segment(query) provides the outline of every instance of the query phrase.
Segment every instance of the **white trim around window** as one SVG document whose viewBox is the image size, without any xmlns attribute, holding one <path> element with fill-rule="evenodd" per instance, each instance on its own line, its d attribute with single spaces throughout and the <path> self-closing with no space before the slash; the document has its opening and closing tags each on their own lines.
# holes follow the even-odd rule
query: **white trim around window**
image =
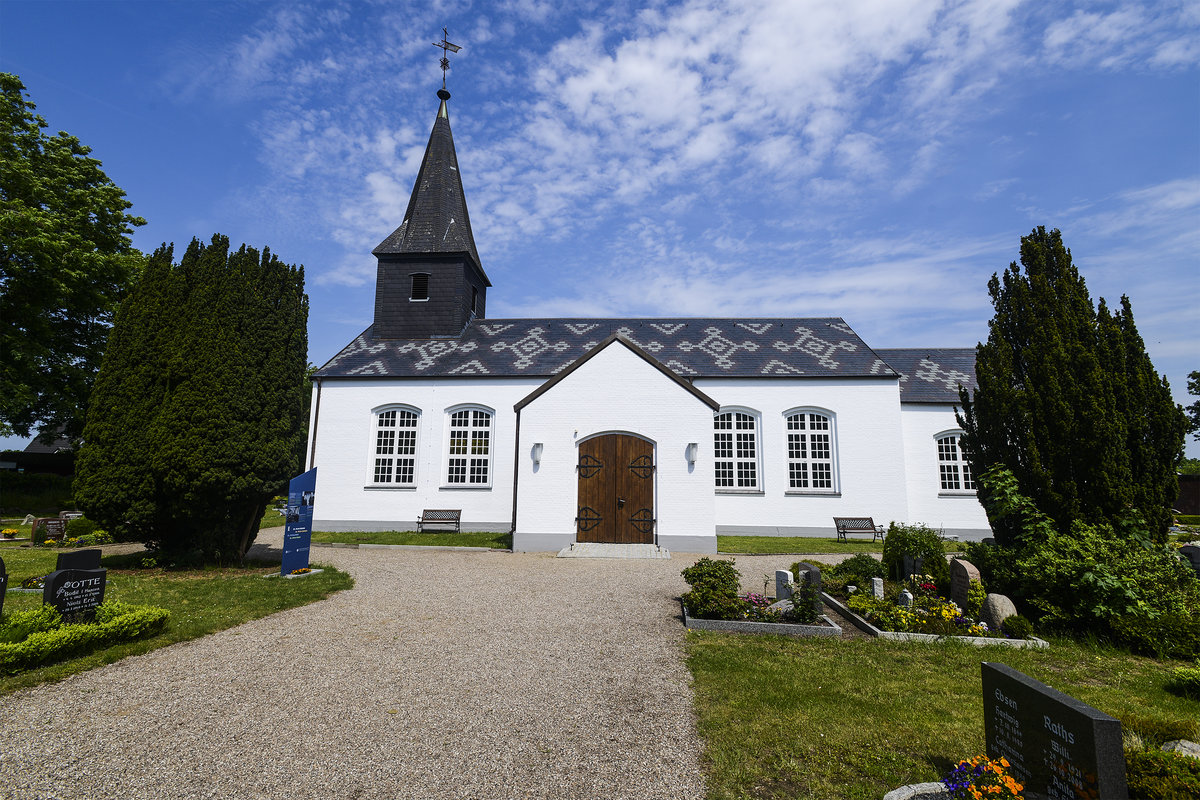
<svg viewBox="0 0 1200 800">
<path fill-rule="evenodd" d="M 971 468 L 962 449 L 960 440 L 963 433 L 961 430 L 948 430 L 935 435 L 939 474 L 939 496 L 976 496 L 976 486 Z"/>
<path fill-rule="evenodd" d="M 831 410 L 815 407 L 797 407 L 784 412 L 785 442 L 785 455 L 787 466 L 787 487 L 785 493 L 791 495 L 838 495 L 840 491 L 836 423 L 836 416 Z"/>
<path fill-rule="evenodd" d="M 493 481 L 495 444 L 494 434 L 495 422 L 495 410 L 485 406 L 474 404 L 463 404 L 446 409 L 445 419 L 446 443 L 442 489 L 491 489 Z"/>
<path fill-rule="evenodd" d="M 715 489 L 717 493 L 762 493 L 762 469 L 760 432 L 761 428 L 760 413 L 752 409 L 741 407 L 723 407 L 714 417 L 714 473 Z"/>
<path fill-rule="evenodd" d="M 416 486 L 421 410 L 415 407 L 401 404 L 390 404 L 372 409 L 372 420 L 367 479 L 367 488 L 410 489 Z"/>
</svg>

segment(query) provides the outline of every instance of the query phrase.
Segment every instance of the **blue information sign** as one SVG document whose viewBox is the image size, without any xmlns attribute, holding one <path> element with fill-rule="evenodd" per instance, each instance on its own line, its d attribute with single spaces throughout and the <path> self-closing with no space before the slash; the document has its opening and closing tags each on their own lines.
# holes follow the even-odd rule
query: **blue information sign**
<svg viewBox="0 0 1200 800">
<path fill-rule="evenodd" d="M 316 467 L 292 479 L 289 483 L 288 501 L 285 513 L 285 529 L 281 570 L 281 575 L 287 575 L 298 569 L 308 568 L 310 551 L 313 510 L 315 495 Z"/>
</svg>

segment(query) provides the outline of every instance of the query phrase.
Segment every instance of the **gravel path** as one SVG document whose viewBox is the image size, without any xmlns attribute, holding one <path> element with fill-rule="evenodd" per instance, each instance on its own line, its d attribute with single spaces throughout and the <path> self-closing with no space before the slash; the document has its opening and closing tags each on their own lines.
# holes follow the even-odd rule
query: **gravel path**
<svg viewBox="0 0 1200 800">
<path fill-rule="evenodd" d="M 549 555 L 403 550 L 318 549 L 313 558 L 352 572 L 357 586 L 330 599 L 81 674 L 67 680 L 0 698 L 0 797 L 7 798 L 463 798 L 699 798 L 704 790 L 677 597 L 686 587 L 678 572 L 692 561 L 556 559 Z M 278 545 L 279 533 L 262 537 Z"/>
</svg>

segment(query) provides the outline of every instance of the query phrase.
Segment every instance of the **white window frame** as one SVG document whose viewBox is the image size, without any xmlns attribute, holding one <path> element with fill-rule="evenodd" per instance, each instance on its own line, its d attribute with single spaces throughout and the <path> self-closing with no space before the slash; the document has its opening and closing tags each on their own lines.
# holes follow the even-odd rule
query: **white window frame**
<svg viewBox="0 0 1200 800">
<path fill-rule="evenodd" d="M 444 445 L 441 467 L 442 489 L 463 490 L 489 490 L 493 487 L 496 459 L 496 411 L 482 404 L 460 404 L 446 409 L 444 417 Z M 468 426 L 464 428 L 456 425 L 456 414 L 467 414 Z M 480 417 L 476 415 L 486 415 L 488 422 L 486 426 L 477 425 Z M 480 446 L 482 441 L 487 452 L 471 452 Z M 477 480 L 481 468 L 487 480 Z M 486 436 L 480 437 L 473 435 L 475 431 L 486 432 Z M 468 431 L 465 439 L 455 431 Z M 460 474 L 463 480 L 452 480 Z"/>
<path fill-rule="evenodd" d="M 717 494 L 763 494 L 762 443 L 762 424 L 761 413 L 751 408 L 737 406 L 721 407 L 713 418 L 714 464 L 714 487 Z M 748 456 L 744 454 L 747 432 L 752 438 L 754 453 Z M 718 428 L 727 414 L 729 418 L 730 428 Z M 723 475 L 723 464 L 728 464 L 729 475 Z M 723 446 L 722 436 L 728 436 L 728 446 Z M 729 480 L 733 485 L 721 485 L 721 480 Z M 747 418 L 752 425 L 748 428 L 737 426 L 746 424 Z M 753 471 L 753 476 L 748 476 L 748 468 Z"/>
<path fill-rule="evenodd" d="M 799 406 L 783 412 L 784 445 L 784 462 L 787 470 L 785 495 L 799 495 L 840 496 L 840 483 L 837 428 L 837 415 L 829 409 L 812 406 Z M 794 486 L 798 470 L 805 476 L 808 486 Z M 826 427 L 815 429 L 811 427 L 814 416 L 823 420 Z M 803 417 L 799 422 L 804 427 L 792 428 L 794 417 Z M 805 469 L 797 470 L 801 465 Z"/>
<path fill-rule="evenodd" d="M 934 435 L 935 452 L 937 456 L 939 496 L 976 496 L 977 492 L 976 483 L 973 471 L 962 448 L 961 439 L 964 432 L 960 429 L 950 429 Z"/>
<path fill-rule="evenodd" d="M 422 412 L 419 408 L 405 404 L 393 403 L 371 409 L 372 422 L 368 449 L 367 488 L 408 490 L 415 489 L 419 468 Z M 411 481 L 396 481 L 403 463 L 410 461 Z M 380 480 L 381 468 L 386 466 L 388 480 Z M 389 432 L 394 434 L 390 437 L 380 436 Z"/>
</svg>

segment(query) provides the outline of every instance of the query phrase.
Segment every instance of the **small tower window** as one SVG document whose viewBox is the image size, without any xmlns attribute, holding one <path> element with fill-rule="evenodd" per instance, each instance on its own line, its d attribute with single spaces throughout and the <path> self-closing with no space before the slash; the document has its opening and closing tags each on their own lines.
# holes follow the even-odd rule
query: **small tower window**
<svg viewBox="0 0 1200 800">
<path fill-rule="evenodd" d="M 411 275 L 412 282 L 411 289 L 410 300 L 429 300 L 429 273 L 417 273 Z"/>
<path fill-rule="evenodd" d="M 477 306 L 478 300 L 478 290 L 476 287 L 472 287 L 471 292 L 471 304 L 470 309 L 473 314 L 477 314 L 478 310 Z"/>
</svg>

